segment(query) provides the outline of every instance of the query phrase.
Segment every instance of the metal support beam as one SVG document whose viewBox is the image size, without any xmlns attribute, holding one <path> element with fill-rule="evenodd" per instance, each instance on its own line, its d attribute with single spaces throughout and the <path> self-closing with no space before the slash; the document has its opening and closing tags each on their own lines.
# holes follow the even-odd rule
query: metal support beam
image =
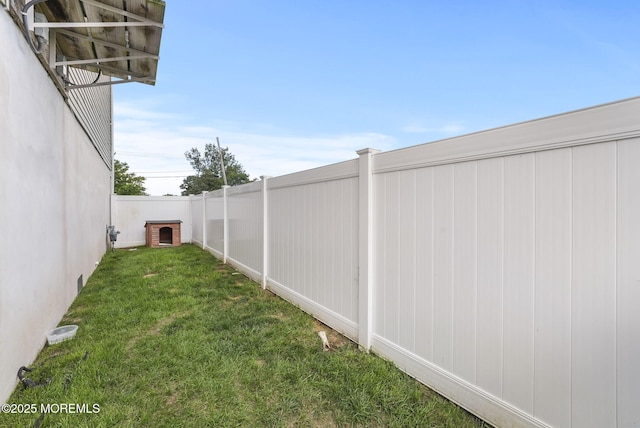
<svg viewBox="0 0 640 428">
<path fill-rule="evenodd" d="M 68 90 L 75 89 L 79 89 L 92 87 L 107 86 L 126 83 L 137 82 L 146 83 L 155 82 L 148 79 L 135 78 L 130 79 L 125 79 L 113 81 L 106 82 L 90 83 L 92 84 L 71 85 L 64 87 Z"/>
</svg>

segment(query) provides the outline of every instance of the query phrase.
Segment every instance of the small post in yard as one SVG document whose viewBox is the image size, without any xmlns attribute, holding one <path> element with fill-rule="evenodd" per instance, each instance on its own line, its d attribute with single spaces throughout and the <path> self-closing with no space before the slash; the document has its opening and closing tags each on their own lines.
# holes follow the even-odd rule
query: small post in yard
<svg viewBox="0 0 640 428">
<path fill-rule="evenodd" d="M 358 237 L 359 308 L 358 342 L 361 347 L 368 352 L 371 347 L 371 343 L 373 327 L 373 172 L 373 156 L 378 150 L 367 148 L 357 151 L 359 158 L 359 221 Z"/>
</svg>

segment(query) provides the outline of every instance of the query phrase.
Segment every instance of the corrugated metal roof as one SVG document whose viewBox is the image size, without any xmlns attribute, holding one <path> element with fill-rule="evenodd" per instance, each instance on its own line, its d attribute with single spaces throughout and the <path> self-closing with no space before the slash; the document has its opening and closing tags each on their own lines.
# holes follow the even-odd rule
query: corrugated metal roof
<svg viewBox="0 0 640 428">
<path fill-rule="evenodd" d="M 34 28 L 42 27 L 50 29 L 50 44 L 55 43 L 56 56 L 51 66 L 72 66 L 98 72 L 127 81 L 137 81 L 151 85 L 155 85 L 165 8 L 165 2 L 160 0 L 49 0 L 38 4 L 36 8 L 46 16 L 47 23 L 35 23 Z"/>
</svg>

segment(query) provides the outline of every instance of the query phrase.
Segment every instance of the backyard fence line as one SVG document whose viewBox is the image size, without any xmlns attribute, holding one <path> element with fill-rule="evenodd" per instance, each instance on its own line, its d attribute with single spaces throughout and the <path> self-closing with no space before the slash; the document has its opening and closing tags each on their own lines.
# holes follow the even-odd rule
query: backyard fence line
<svg viewBox="0 0 640 428">
<path fill-rule="evenodd" d="M 189 197 L 192 241 L 232 265 L 266 288 L 295 304 L 365 348 L 393 361 L 399 368 L 496 426 L 637 426 L 640 410 L 634 401 L 640 394 L 640 346 L 637 341 L 640 268 L 640 168 L 640 99 L 637 98 L 475 134 L 384 153 L 369 149 L 358 151 L 358 159 Z"/>
</svg>

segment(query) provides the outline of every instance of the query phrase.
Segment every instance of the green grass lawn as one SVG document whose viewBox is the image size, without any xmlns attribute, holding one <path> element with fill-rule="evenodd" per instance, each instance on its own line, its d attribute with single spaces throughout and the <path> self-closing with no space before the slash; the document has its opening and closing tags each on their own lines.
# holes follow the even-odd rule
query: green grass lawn
<svg viewBox="0 0 640 428">
<path fill-rule="evenodd" d="M 36 413 L 0 415 L 0 426 L 31 427 L 40 422 L 42 427 L 197 427 L 312 426 L 482 427 L 486 424 L 396 369 L 391 363 L 359 350 L 355 344 L 324 326 L 297 308 L 258 286 L 196 246 L 184 245 L 178 248 L 121 250 L 106 255 L 59 325 L 77 324 L 79 329 L 73 340 L 45 347 L 31 366 L 30 378 L 38 382 L 50 379 L 49 385 L 25 389 L 19 384 L 8 403 L 30 405 Z M 84 406 L 95 413 L 72 413 L 58 410 L 65 402 Z M 323 352 L 318 330 L 325 330 L 332 345 L 332 351 Z M 41 405 L 50 405 L 49 412 L 41 420 Z"/>
</svg>

